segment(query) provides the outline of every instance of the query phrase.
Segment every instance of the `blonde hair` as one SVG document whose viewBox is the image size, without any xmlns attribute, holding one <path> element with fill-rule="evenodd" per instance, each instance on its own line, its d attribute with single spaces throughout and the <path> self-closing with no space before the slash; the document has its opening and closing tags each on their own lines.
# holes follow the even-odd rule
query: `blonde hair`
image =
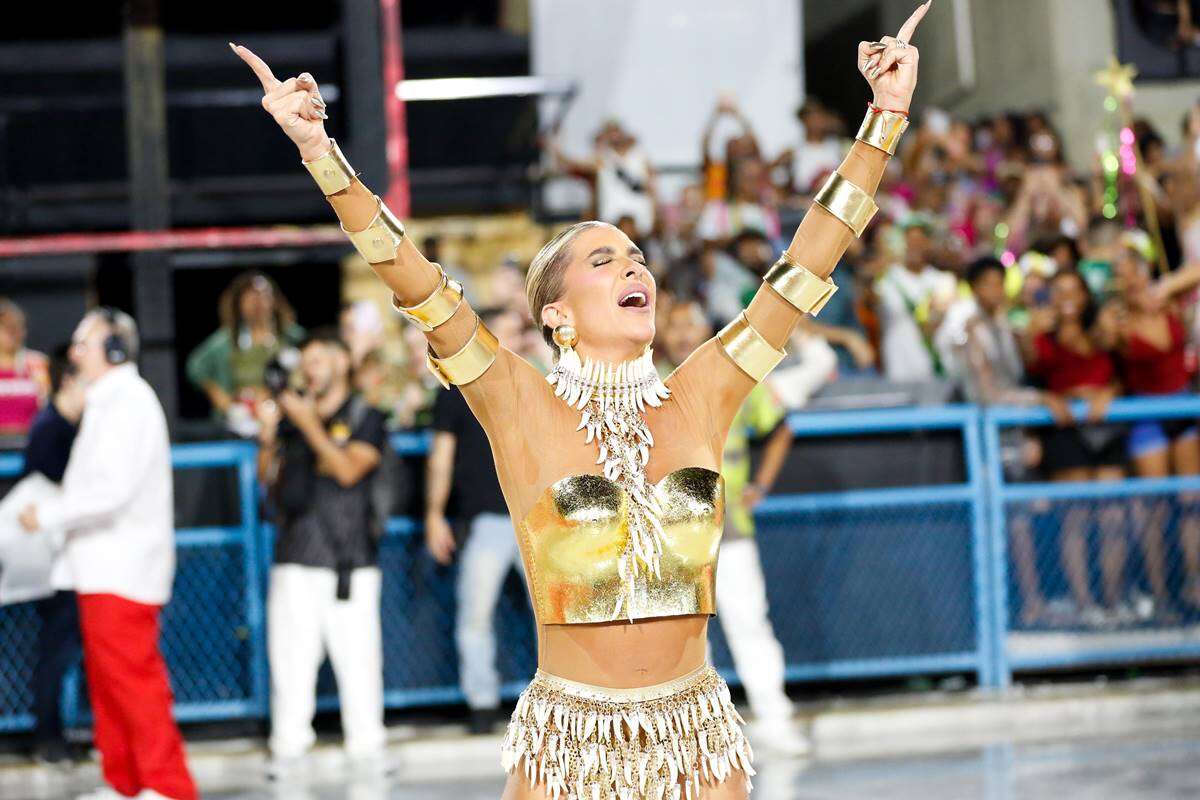
<svg viewBox="0 0 1200 800">
<path fill-rule="evenodd" d="M 600 227 L 613 227 L 607 223 L 593 220 L 576 223 L 560 232 L 542 247 L 532 261 L 526 276 L 526 291 L 531 315 L 536 325 L 540 325 L 543 337 L 553 350 L 552 328 L 542 321 L 542 312 L 545 306 L 557 301 L 564 294 L 564 281 L 566 268 L 570 258 L 570 245 L 579 234 L 587 230 Z"/>
</svg>

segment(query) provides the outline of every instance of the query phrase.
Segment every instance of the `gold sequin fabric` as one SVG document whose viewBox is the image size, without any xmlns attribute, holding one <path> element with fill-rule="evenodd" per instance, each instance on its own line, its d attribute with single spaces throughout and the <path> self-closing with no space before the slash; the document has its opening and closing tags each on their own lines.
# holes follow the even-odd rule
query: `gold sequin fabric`
<svg viewBox="0 0 1200 800">
<path fill-rule="evenodd" d="M 572 682 L 540 671 L 519 698 L 505 736 L 500 763 L 508 774 L 519 769 L 531 789 L 539 785 L 553 800 L 698 800 L 702 785 L 716 786 L 732 775 L 744 780 L 749 793 L 754 772 L 752 748 L 741 730 L 744 721 L 731 701 L 728 685 L 712 667 L 706 664 L 689 674 L 666 683 L 635 689 L 613 689 Z"/>
<path fill-rule="evenodd" d="M 724 484 L 719 473 L 705 468 L 687 467 L 668 474 L 653 488 L 660 501 L 660 536 L 663 543 L 657 577 L 643 572 L 631 582 L 621 569 L 621 560 L 629 545 L 631 516 L 636 505 L 622 485 L 601 475 L 567 476 L 548 488 L 517 529 L 538 621 L 543 624 L 571 624 L 654 617 L 715 613 L 715 577 L 724 518 Z"/>
<path fill-rule="evenodd" d="M 617 614 L 624 614 L 631 622 L 636 616 L 634 605 L 640 579 L 662 580 L 661 563 L 666 542 L 661 519 L 663 509 L 659 498 L 645 471 L 654 439 L 644 417 L 646 407 L 660 406 L 670 395 L 654 364 L 651 350 L 647 348 L 640 357 L 618 364 L 588 360 L 581 362 L 573 349 L 567 348 L 560 353 L 558 364 L 546 378 L 555 388 L 555 394 L 582 414 L 577 430 L 586 430 L 585 443 L 595 443 L 598 449 L 597 465 L 603 465 L 603 476 L 622 489 L 630 501 L 624 519 L 624 546 L 615 563 L 620 579 Z"/>
</svg>

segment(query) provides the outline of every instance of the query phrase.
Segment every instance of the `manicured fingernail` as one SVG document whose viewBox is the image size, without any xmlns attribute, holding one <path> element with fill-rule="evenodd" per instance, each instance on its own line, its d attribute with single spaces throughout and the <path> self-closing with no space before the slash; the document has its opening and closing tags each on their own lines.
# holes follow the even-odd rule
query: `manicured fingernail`
<svg viewBox="0 0 1200 800">
<path fill-rule="evenodd" d="M 879 61 L 879 57 L 875 57 L 870 59 L 867 65 L 868 70 L 874 69 L 878 65 Z"/>
<path fill-rule="evenodd" d="M 237 46 L 234 43 L 230 42 L 228 43 L 232 51 L 233 50 L 236 54 L 237 50 Z"/>
<path fill-rule="evenodd" d="M 328 115 L 324 112 L 322 111 L 318 111 L 317 113 L 320 119 L 324 120 L 328 120 L 329 119 Z"/>
<path fill-rule="evenodd" d="M 870 76 L 873 79 L 877 78 L 880 73 L 880 69 L 877 67 L 871 71 Z"/>
<path fill-rule="evenodd" d="M 325 108 L 326 106 L 325 102 L 319 97 L 311 97 L 310 100 L 314 106 L 321 108 Z"/>
<path fill-rule="evenodd" d="M 302 73 L 298 79 L 301 83 L 312 83 L 312 76 L 307 73 Z"/>
</svg>

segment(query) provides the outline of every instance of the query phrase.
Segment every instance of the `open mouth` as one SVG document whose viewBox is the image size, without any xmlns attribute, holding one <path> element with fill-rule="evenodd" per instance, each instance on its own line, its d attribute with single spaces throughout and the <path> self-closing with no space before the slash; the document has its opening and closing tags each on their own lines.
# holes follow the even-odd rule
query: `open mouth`
<svg viewBox="0 0 1200 800">
<path fill-rule="evenodd" d="M 640 285 L 635 285 L 626 289 L 621 295 L 618 300 L 618 306 L 622 308 L 644 309 L 649 307 L 650 301 L 650 296 L 647 288 Z"/>
</svg>

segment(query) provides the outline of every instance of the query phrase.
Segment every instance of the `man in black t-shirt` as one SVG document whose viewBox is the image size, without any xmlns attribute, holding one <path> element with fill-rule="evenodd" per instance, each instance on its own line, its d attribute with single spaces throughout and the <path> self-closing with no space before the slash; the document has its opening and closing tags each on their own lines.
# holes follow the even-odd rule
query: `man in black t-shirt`
<svg viewBox="0 0 1200 800">
<path fill-rule="evenodd" d="M 487 437 L 457 387 L 438 394 L 434 404 L 433 442 L 427 464 L 425 533 L 428 550 L 439 563 L 449 566 L 459 545 L 458 539 L 464 537 L 457 580 L 456 642 L 459 658 L 460 684 L 471 712 L 471 732 L 487 733 L 496 721 L 499 702 L 500 679 L 495 663 L 494 612 L 506 577 L 512 568 L 522 568 L 516 537 L 496 475 L 494 461 Z M 483 311 L 480 318 L 505 346 L 512 348 L 522 329 L 521 319 L 513 312 Z M 453 529 L 446 516 L 457 522 Z"/>
<path fill-rule="evenodd" d="M 386 446 L 384 416 L 351 391 L 349 350 L 334 331 L 315 331 L 303 345 L 299 370 L 304 384 L 303 395 L 288 389 L 262 411 L 260 474 L 270 488 L 278 529 L 268 597 L 268 646 L 271 668 L 271 776 L 282 777 L 296 768 L 316 739 L 312 727 L 318 671 L 327 651 L 336 673 L 346 750 L 359 772 L 385 770 L 380 615 L 380 571 L 377 565 L 378 522 L 372 506 L 372 484 Z"/>
</svg>

